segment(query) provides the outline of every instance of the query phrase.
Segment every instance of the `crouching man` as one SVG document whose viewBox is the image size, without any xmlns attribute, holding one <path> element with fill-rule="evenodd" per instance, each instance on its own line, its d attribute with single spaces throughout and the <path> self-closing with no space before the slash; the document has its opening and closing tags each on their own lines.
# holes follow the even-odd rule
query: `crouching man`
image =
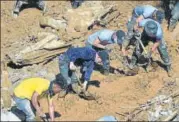
<svg viewBox="0 0 179 122">
<path fill-rule="evenodd" d="M 107 53 L 102 51 L 97 53 L 95 50 L 89 47 L 77 47 L 79 48 L 70 47 L 65 53 L 60 55 L 59 58 L 59 67 L 61 75 L 63 76 L 68 85 L 71 85 L 72 89 L 75 93 L 80 94 L 81 90 L 87 91 L 86 90 L 88 81 L 90 80 L 91 75 L 93 71 L 95 61 L 97 63 L 101 63 L 102 59 L 106 54 Z M 84 81 L 82 85 L 82 89 L 78 87 L 78 81 L 79 79 L 77 75 L 76 77 L 76 72 L 75 72 L 77 64 L 77 62 L 80 67 L 81 65 L 82 73 L 82 81 Z"/>
<path fill-rule="evenodd" d="M 123 40 L 123 39 L 125 35 L 124 31 L 120 30 L 116 31 L 105 29 L 98 31 L 94 33 L 89 36 L 86 42 L 86 46 L 90 47 L 94 49 L 98 52 L 98 51 L 102 51 L 102 50 L 106 52 L 106 58 L 103 59 L 103 73 L 104 75 L 108 75 L 109 74 L 110 66 L 109 54 L 108 53 L 110 49 L 111 51 L 111 46 L 108 45 L 113 44 L 118 44 L 120 47 L 121 48 Z"/>
<path fill-rule="evenodd" d="M 161 25 L 156 21 L 155 21 L 152 19 L 145 19 L 139 22 L 139 26 L 140 30 L 139 29 L 137 30 L 138 32 L 137 34 L 140 38 L 144 46 L 147 46 L 150 40 L 151 41 L 154 43 L 154 44 L 151 49 L 148 53 L 147 55 L 146 53 L 146 58 L 150 59 L 153 53 L 155 53 L 156 49 L 158 49 L 158 51 L 162 60 L 163 60 L 165 67 L 166 65 L 166 71 L 167 69 L 168 76 L 172 76 L 171 64 L 171 60 L 168 52 L 166 43 L 164 39 L 163 32 Z M 131 64 L 134 68 L 135 67 L 143 51 L 143 49 L 141 45 L 138 47 L 136 47 L 132 57 Z M 126 50 L 129 43 L 130 42 L 126 42 L 126 39 L 123 44 L 123 53 L 125 57 L 127 53 Z M 141 31 L 142 32 L 141 37 L 139 31 Z"/>
<path fill-rule="evenodd" d="M 46 115 L 44 113 L 41 109 L 38 103 L 38 97 L 43 94 L 47 94 L 48 97 L 49 113 L 51 121 L 54 121 L 54 106 L 52 98 L 55 94 L 60 92 L 61 90 L 65 88 L 65 84 L 64 84 L 61 82 L 55 81 L 51 82 L 45 79 L 41 78 L 30 78 L 24 80 L 15 87 L 13 94 L 13 98 L 15 102 L 18 109 L 22 111 L 26 114 L 26 121 L 34 121 L 35 119 L 35 115 L 33 111 L 35 108 L 35 110 L 39 116 L 43 119 L 46 119 Z"/>
</svg>

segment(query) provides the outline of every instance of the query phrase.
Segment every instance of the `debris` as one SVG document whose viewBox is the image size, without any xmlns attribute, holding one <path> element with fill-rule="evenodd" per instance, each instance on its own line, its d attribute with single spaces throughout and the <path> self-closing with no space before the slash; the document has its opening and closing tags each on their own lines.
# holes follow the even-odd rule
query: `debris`
<svg viewBox="0 0 179 122">
<path fill-rule="evenodd" d="M 56 20 L 48 16 L 46 17 L 42 17 L 39 21 L 40 26 L 43 27 L 50 27 L 54 29 L 58 30 L 62 29 L 60 30 L 65 30 L 67 26 L 67 24 L 66 20 L 62 19 L 60 20 Z"/>
<path fill-rule="evenodd" d="M 177 116 L 178 112 L 178 110 L 177 110 L 174 112 L 169 116 L 165 119 L 162 121 L 170 121 Z"/>
<path fill-rule="evenodd" d="M 7 109 L 11 107 L 12 103 L 11 96 L 10 88 L 12 87 L 12 84 L 8 77 L 7 67 L 7 63 L 5 62 L 1 62 L 2 69 L 0 70 L 2 71 L 1 78 L 2 78 L 1 81 L 1 96 L 2 100 L 1 105 L 2 106 Z"/>
<path fill-rule="evenodd" d="M 71 45 L 71 43 L 64 43 L 63 41 L 59 40 L 58 36 L 54 35 L 56 34 L 48 33 L 42 33 L 41 36 L 45 35 L 45 38 L 30 46 L 29 47 L 17 52 L 17 54 L 8 54 L 7 56 L 10 60 L 12 62 L 16 65 L 21 66 L 33 64 L 41 63 L 45 61 L 48 61 L 54 58 L 68 49 Z"/>
</svg>

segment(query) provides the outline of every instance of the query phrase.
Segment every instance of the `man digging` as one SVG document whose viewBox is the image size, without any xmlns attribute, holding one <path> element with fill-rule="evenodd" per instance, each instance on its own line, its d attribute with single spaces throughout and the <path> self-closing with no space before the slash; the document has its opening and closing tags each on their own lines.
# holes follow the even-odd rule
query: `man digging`
<svg viewBox="0 0 179 122">
<path fill-rule="evenodd" d="M 105 29 L 98 31 L 94 33 L 89 36 L 86 42 L 86 46 L 94 49 L 98 52 L 103 50 L 104 51 L 105 51 L 107 55 L 106 54 L 106 58 L 103 59 L 103 74 L 108 75 L 110 70 L 110 66 L 109 55 L 108 53 L 111 48 L 110 44 L 118 44 L 121 48 L 123 40 L 123 39 L 125 35 L 124 31 L 120 30 L 116 31 Z"/>
<path fill-rule="evenodd" d="M 163 60 L 165 67 L 166 65 L 166 71 L 167 69 L 168 76 L 172 76 L 171 67 L 171 61 L 168 53 L 167 48 L 163 35 L 163 31 L 161 26 L 158 22 L 151 19 L 145 19 L 141 21 L 140 21 L 138 25 L 141 30 L 142 34 L 140 34 L 139 29 L 135 31 L 137 32 L 136 34 L 141 40 L 144 46 L 148 45 L 149 41 L 152 41 L 154 44 L 151 49 L 145 56 L 148 59 L 150 59 L 153 53 L 154 53 L 157 48 L 160 55 L 162 60 Z M 141 55 L 144 50 L 141 45 L 138 48 L 136 47 L 132 57 L 131 62 L 132 67 L 136 67 L 136 65 L 139 60 Z M 127 41 L 125 39 L 122 47 L 123 47 L 123 53 L 125 58 L 127 53 L 126 50 L 127 48 L 129 43 L 128 43 L 124 42 Z"/>
<path fill-rule="evenodd" d="M 16 104 L 17 108 L 25 113 L 26 117 L 26 121 L 35 121 L 35 115 L 33 111 L 33 107 L 37 112 L 37 113 L 43 120 L 47 120 L 47 118 L 43 111 L 41 109 L 38 103 L 38 97 L 44 94 L 46 94 L 48 99 L 48 103 L 50 119 L 52 121 L 54 121 L 54 105 L 52 97 L 56 94 L 60 92 L 67 87 L 63 82 L 59 81 L 53 81 L 51 82 L 45 79 L 41 78 L 28 78 L 30 79 L 26 79 L 21 82 L 15 88 L 13 94 L 13 98 Z"/>
<path fill-rule="evenodd" d="M 59 65 L 60 73 L 64 78 L 68 85 L 69 86 L 71 86 L 73 91 L 79 95 L 80 95 L 81 92 L 85 92 L 87 88 L 87 85 L 90 79 L 91 75 L 93 71 L 94 65 L 94 63 L 101 63 L 102 61 L 102 59 L 106 54 L 107 56 L 106 52 L 102 51 L 101 52 L 97 52 L 93 49 L 88 47 L 77 47 L 79 48 L 70 47 L 65 53 L 60 55 L 59 58 Z M 77 65 L 81 66 L 82 72 L 82 76 L 81 78 L 83 82 L 82 87 L 82 89 L 80 88 L 78 84 L 79 82 L 79 78 L 76 73 L 76 65 Z M 67 91 L 64 91 L 64 94 L 62 94 L 58 97 L 64 97 L 67 93 Z"/>
</svg>

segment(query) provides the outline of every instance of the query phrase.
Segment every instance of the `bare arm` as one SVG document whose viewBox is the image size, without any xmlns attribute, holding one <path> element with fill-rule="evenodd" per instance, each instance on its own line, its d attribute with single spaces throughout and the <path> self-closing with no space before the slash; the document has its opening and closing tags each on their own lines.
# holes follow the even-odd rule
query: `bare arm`
<svg viewBox="0 0 179 122">
<path fill-rule="evenodd" d="M 96 47 L 103 49 L 105 49 L 105 46 L 100 44 L 100 41 L 98 37 L 94 42 L 93 45 Z"/>
<path fill-rule="evenodd" d="M 52 98 L 51 99 L 49 95 L 48 97 L 48 101 L 49 109 L 49 114 L 52 122 L 53 120 L 54 122 L 54 106 Z"/>
<path fill-rule="evenodd" d="M 38 99 L 37 101 L 39 94 L 36 92 L 34 92 L 32 96 L 32 99 L 31 100 L 33 105 L 37 112 L 39 116 L 43 116 L 44 114 L 41 109 L 38 103 Z"/>
<path fill-rule="evenodd" d="M 152 53 L 155 51 L 160 44 L 160 41 L 156 41 L 158 42 L 155 42 L 151 50 Z"/>
<path fill-rule="evenodd" d="M 144 19 L 144 17 L 142 15 L 140 16 L 136 19 L 136 23 L 134 27 L 134 30 L 138 30 L 139 28 L 138 23 Z"/>
</svg>

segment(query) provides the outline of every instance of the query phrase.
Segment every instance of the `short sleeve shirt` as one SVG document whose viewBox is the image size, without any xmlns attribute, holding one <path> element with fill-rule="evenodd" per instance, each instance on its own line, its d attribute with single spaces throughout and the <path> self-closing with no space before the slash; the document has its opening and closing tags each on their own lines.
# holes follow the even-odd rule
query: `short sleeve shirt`
<svg viewBox="0 0 179 122">
<path fill-rule="evenodd" d="M 145 19 L 139 22 L 139 27 L 145 27 L 146 23 L 149 21 L 154 21 L 157 25 L 158 29 L 156 35 L 155 36 L 156 40 L 161 41 L 163 37 L 163 33 L 161 25 L 156 21 L 155 21 L 151 19 Z"/>
<path fill-rule="evenodd" d="M 40 95 L 43 94 L 41 93 L 47 91 L 50 85 L 50 81 L 47 80 L 42 78 L 28 78 L 30 79 L 26 79 L 21 82 L 14 90 L 14 92 L 15 96 L 23 99 L 27 99 L 31 100 L 33 93 L 36 92 Z"/>
<path fill-rule="evenodd" d="M 94 41 L 97 39 L 98 39 L 102 42 L 100 44 L 104 45 L 109 44 L 110 44 L 114 43 L 112 39 L 112 35 L 113 35 L 115 31 L 110 30 L 106 29 L 104 29 L 99 31 L 98 31 L 89 36 L 86 42 L 88 44 L 93 45 Z"/>
<path fill-rule="evenodd" d="M 152 16 L 154 11 L 158 9 L 150 5 L 145 5 L 143 6 L 137 6 L 134 10 L 137 16 L 144 15 L 142 16 L 146 19 L 147 18 L 151 18 Z"/>
</svg>

